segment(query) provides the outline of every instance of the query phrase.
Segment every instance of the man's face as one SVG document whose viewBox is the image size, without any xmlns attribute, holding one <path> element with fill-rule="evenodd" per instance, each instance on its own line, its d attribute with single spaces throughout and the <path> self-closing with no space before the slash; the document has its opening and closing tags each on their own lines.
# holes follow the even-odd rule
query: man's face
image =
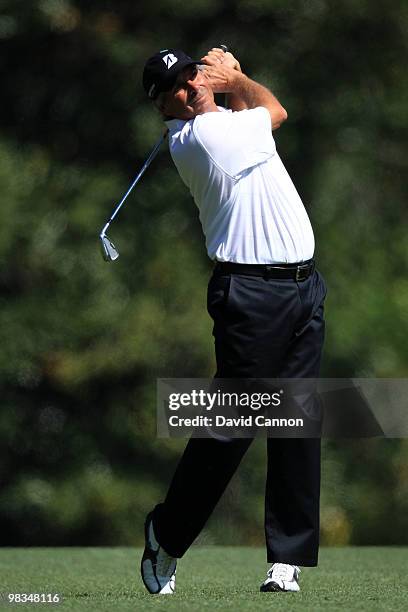
<svg viewBox="0 0 408 612">
<path fill-rule="evenodd" d="M 214 100 L 214 95 L 206 77 L 195 65 L 190 65 L 183 69 L 179 74 L 171 91 L 161 93 L 158 98 L 157 103 L 161 111 L 165 116 L 184 120 L 188 120 L 193 118 L 197 115 L 217 110 Z"/>
</svg>

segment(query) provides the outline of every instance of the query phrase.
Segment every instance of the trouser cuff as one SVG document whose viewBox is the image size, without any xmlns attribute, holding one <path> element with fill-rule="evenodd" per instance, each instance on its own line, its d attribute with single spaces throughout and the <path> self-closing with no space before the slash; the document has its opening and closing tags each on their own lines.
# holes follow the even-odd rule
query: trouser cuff
<svg viewBox="0 0 408 612">
<path fill-rule="evenodd" d="M 279 563 L 294 565 L 306 567 L 316 567 L 318 564 L 318 558 L 298 558 L 291 556 L 286 557 L 284 556 L 269 556 L 268 554 L 267 561 L 268 564 Z"/>
</svg>

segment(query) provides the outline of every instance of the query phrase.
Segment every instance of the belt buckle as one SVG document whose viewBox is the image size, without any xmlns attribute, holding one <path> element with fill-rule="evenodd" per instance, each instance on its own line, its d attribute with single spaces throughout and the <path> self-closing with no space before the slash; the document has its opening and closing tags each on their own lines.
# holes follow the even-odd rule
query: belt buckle
<svg viewBox="0 0 408 612">
<path fill-rule="evenodd" d="M 271 276 L 271 272 L 273 271 L 274 267 L 275 266 L 269 265 L 265 265 L 265 268 L 263 276 L 264 280 L 270 280 Z"/>
<path fill-rule="evenodd" d="M 311 264 L 305 264 L 297 266 L 296 271 L 295 279 L 297 282 L 305 280 L 309 277 L 310 273 L 309 272 L 311 268 Z"/>
</svg>

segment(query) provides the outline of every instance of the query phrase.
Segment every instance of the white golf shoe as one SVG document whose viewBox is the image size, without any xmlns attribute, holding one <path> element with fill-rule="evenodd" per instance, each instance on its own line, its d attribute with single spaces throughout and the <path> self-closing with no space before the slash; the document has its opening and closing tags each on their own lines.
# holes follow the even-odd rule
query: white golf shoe
<svg viewBox="0 0 408 612">
<path fill-rule="evenodd" d="M 300 589 L 298 582 L 299 575 L 301 570 L 298 566 L 280 563 L 274 563 L 267 572 L 267 576 L 260 588 L 260 592 L 298 592 Z"/>
<path fill-rule="evenodd" d="M 146 517 L 145 528 L 145 547 L 141 563 L 141 573 L 143 582 L 148 591 L 152 594 L 173 594 L 175 589 L 175 583 L 177 559 L 167 554 L 157 541 L 154 533 L 151 513 Z"/>
</svg>

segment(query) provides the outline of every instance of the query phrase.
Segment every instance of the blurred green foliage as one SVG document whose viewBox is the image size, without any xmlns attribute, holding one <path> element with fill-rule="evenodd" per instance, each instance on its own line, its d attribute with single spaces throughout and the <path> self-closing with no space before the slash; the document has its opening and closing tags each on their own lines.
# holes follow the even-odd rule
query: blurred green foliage
<svg viewBox="0 0 408 612">
<path fill-rule="evenodd" d="M 289 120 L 276 135 L 279 151 L 304 200 L 315 228 L 318 264 L 329 285 L 324 376 L 401 377 L 407 376 L 407 167 L 408 83 L 406 72 L 408 13 L 405 1 L 313 0 L 234 0 L 158 1 L 0 0 L 0 62 L 2 70 L 0 157 L 1 218 L 0 229 L 0 364 L 1 386 L 0 439 L 0 527 L 3 545 L 141 544 L 143 516 L 163 495 L 185 441 L 155 439 L 155 381 L 157 377 L 206 377 L 215 371 L 210 322 L 205 310 L 206 283 L 210 272 L 195 208 L 164 148 L 113 225 L 110 233 L 122 256 L 113 266 L 103 262 L 98 249 L 98 232 L 156 140 L 163 126 L 141 90 L 140 75 L 146 57 L 164 46 L 180 47 L 198 57 L 218 43 L 227 43 L 240 60 L 244 71 L 272 88 L 288 111 Z M 408 445 L 401 440 L 324 441 L 322 504 L 322 533 L 325 544 L 395 544 L 408 543 Z M 255 442 L 200 541 L 261 543 L 265 454 L 263 442 Z"/>
</svg>

